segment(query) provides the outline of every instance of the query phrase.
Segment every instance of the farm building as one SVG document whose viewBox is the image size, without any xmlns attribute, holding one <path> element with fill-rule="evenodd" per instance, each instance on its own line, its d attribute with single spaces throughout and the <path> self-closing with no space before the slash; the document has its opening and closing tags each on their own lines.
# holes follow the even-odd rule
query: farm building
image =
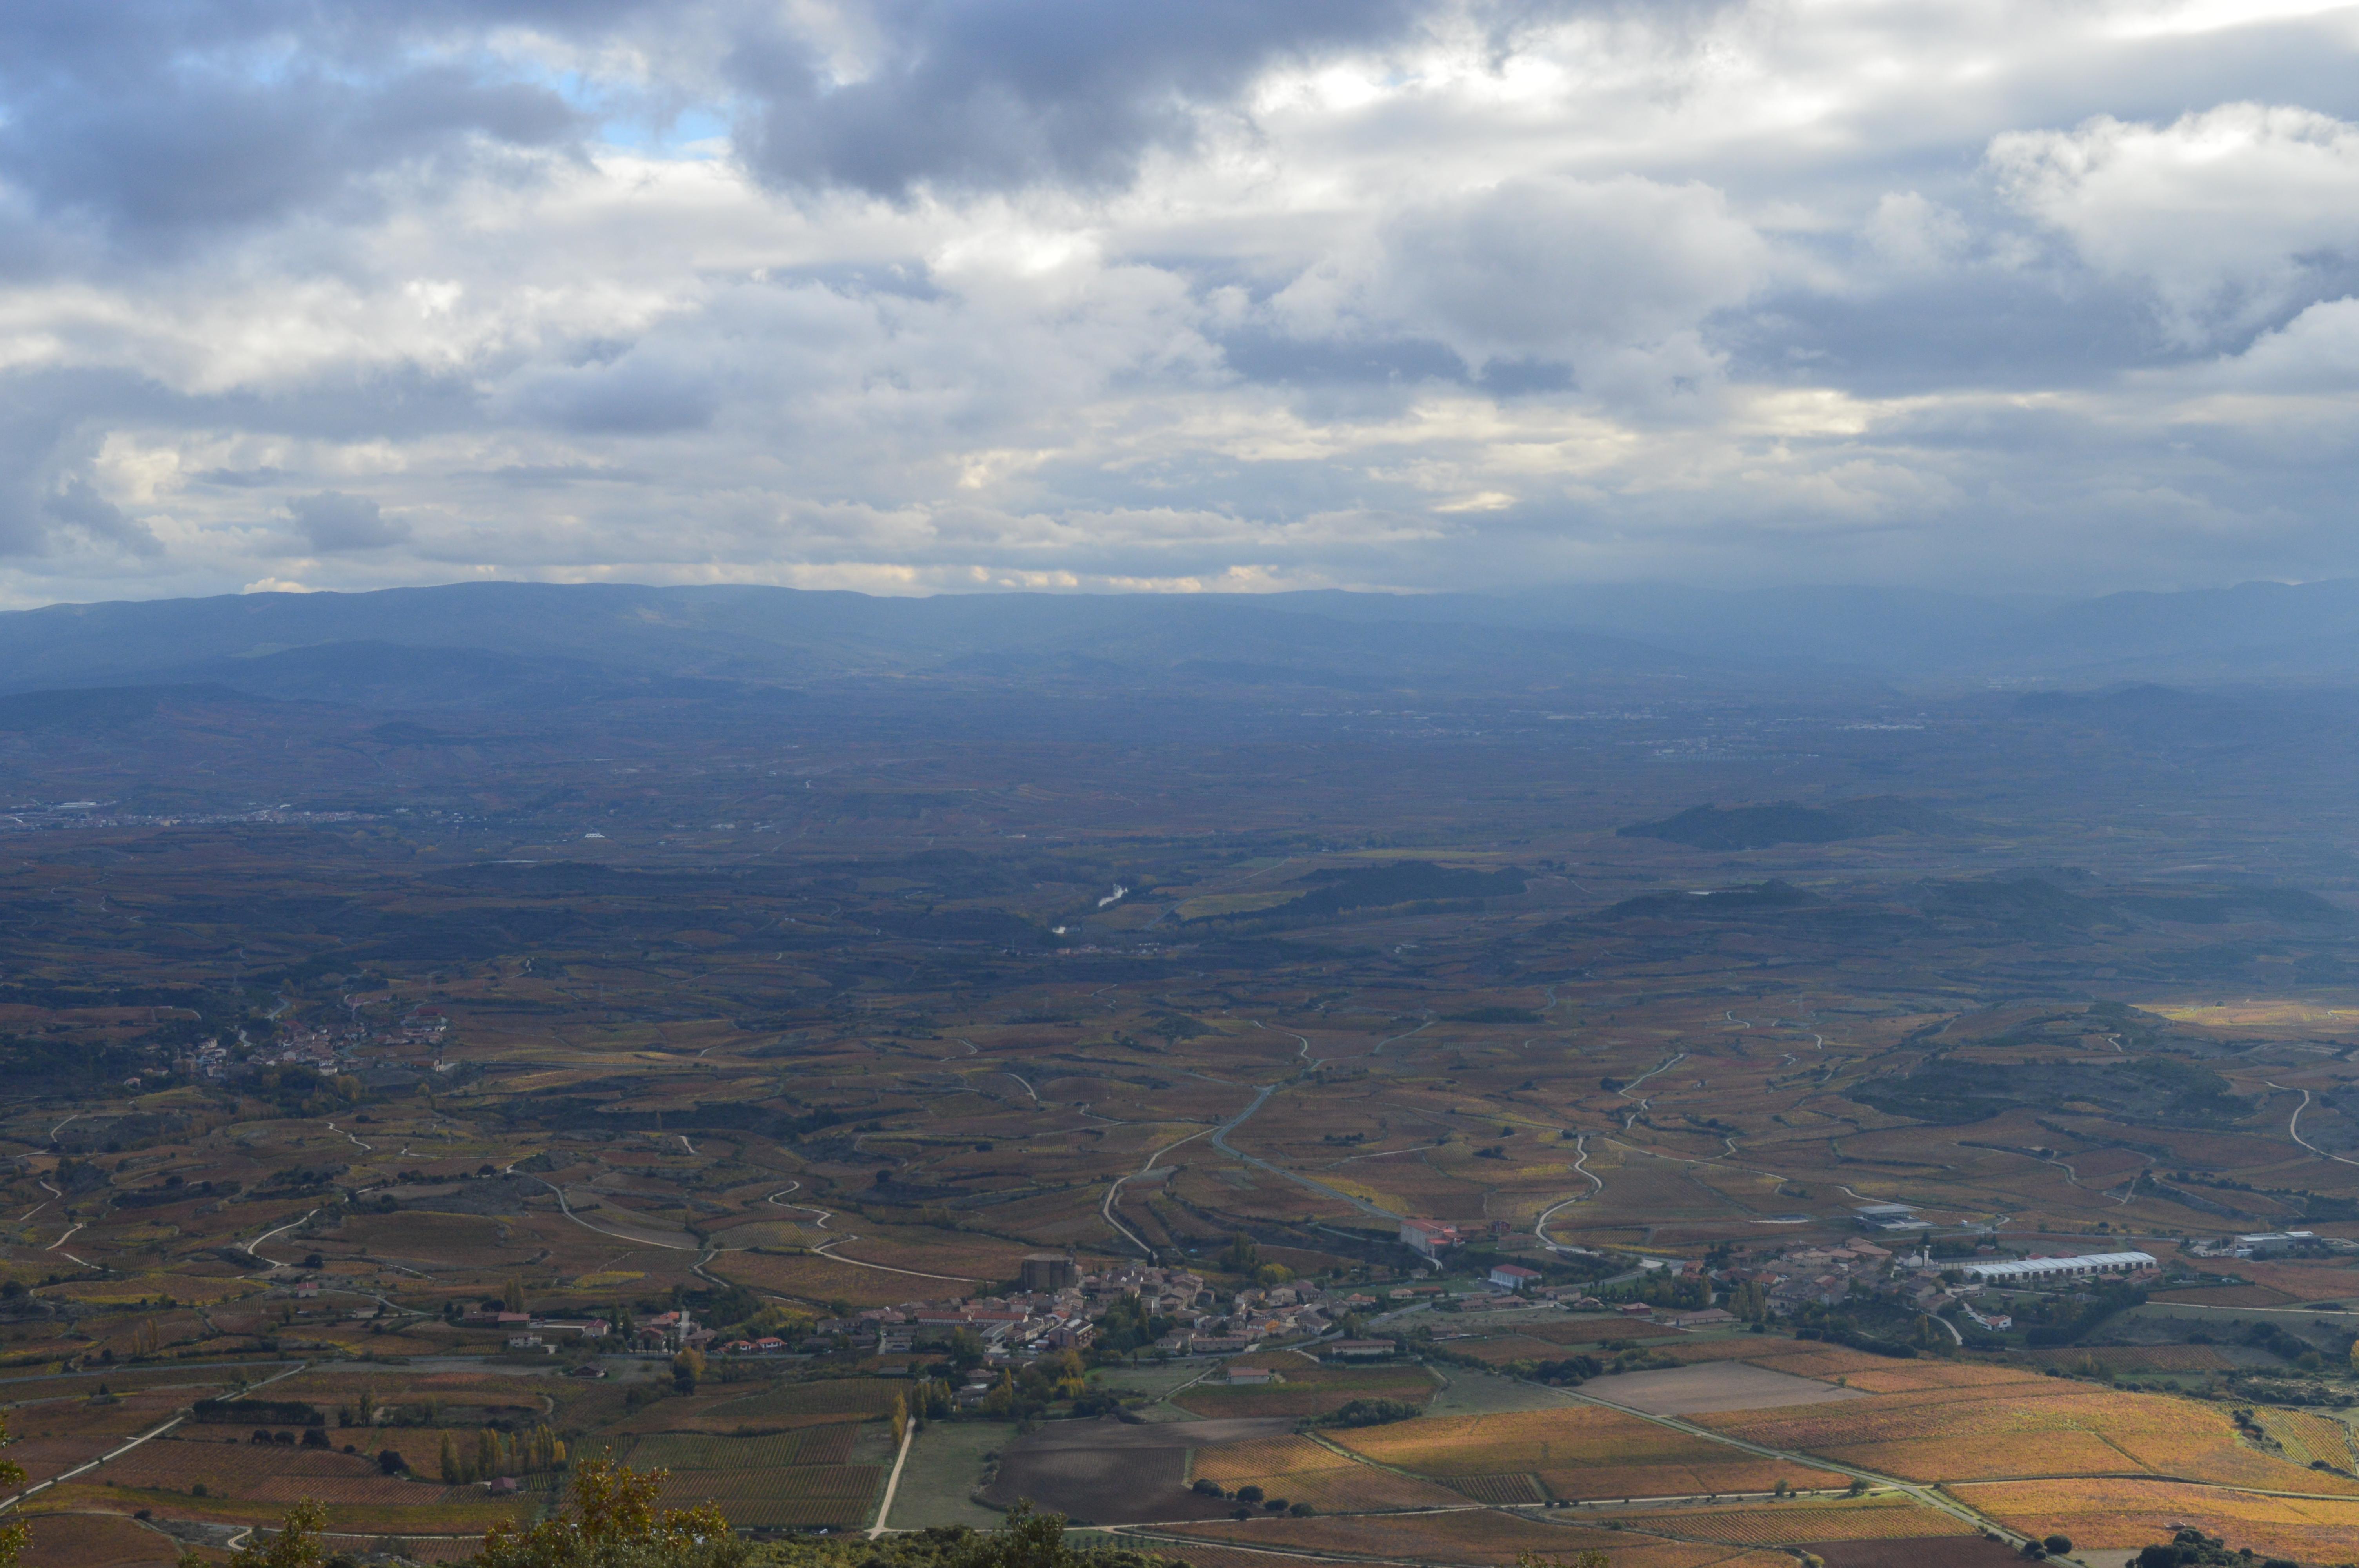
<svg viewBox="0 0 2359 1568">
<path fill-rule="evenodd" d="M 1495 1288 L 1511 1291 L 1516 1291 L 1542 1283 L 1543 1277 L 1538 1271 L 1515 1264 L 1501 1264 L 1491 1268 L 1486 1281 Z"/>
<path fill-rule="evenodd" d="M 1424 1256 L 1431 1258 L 1460 1245 L 1462 1239 L 1456 1227 L 1437 1221 L 1408 1218 L 1401 1221 L 1399 1231 L 1400 1241 Z"/>
<path fill-rule="evenodd" d="M 1079 1283 L 1080 1275 L 1077 1263 L 1071 1256 L 1056 1253 L 1035 1253 L 1025 1256 L 1020 1264 L 1020 1281 L 1023 1291 L 1034 1292 L 1052 1292 Z"/>
<path fill-rule="evenodd" d="M 1257 1366 L 1234 1365 L 1226 1368 L 1225 1380 L 1231 1386 L 1263 1386 L 1280 1380 L 1277 1373 L 1270 1368 Z"/>
<path fill-rule="evenodd" d="M 2288 1231 L 2289 1232 L 2241 1234 L 2235 1237 L 2232 1255 L 2242 1258 L 2267 1258 L 2282 1255 L 2305 1248 L 2317 1241 L 2315 1233 L 2308 1231 Z"/>
<path fill-rule="evenodd" d="M 1988 1284 L 2030 1284 L 2073 1281 L 2109 1277 L 2125 1277 L 2158 1270 L 2158 1262 L 2153 1256 L 2141 1250 L 1965 1264 L 1962 1271 L 1968 1280 Z"/>
</svg>

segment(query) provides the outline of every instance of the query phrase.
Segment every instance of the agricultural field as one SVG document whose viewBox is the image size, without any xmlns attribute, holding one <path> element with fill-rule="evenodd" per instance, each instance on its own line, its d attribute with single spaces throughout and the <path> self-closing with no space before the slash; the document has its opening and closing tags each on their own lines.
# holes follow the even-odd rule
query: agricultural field
<svg viewBox="0 0 2359 1568">
<path fill-rule="evenodd" d="M 106 1514 L 45 1513 L 30 1518 L 30 1534 L 22 1560 L 39 1568 L 173 1568 L 179 1561 L 181 1547 L 176 1540 L 135 1519 Z"/>
<path fill-rule="evenodd" d="M 1568 1557 L 1587 1550 L 1606 1551 L 1617 1568 L 1790 1568 L 1795 1560 L 1785 1553 L 1661 1538 L 1601 1528 L 1588 1519 L 1574 1523 L 1483 1509 L 1454 1513 L 1378 1517 L 1211 1522 L 1169 1531 L 1166 1538 L 1188 1545 L 1256 1546 L 1285 1552 L 1372 1558 L 1381 1562 L 1423 1563 L 1475 1568 L 1504 1568 L 1527 1552 Z"/>
<path fill-rule="evenodd" d="M 1446 1507 L 1462 1500 L 1451 1488 L 1375 1466 L 1308 1436 L 1288 1435 L 1191 1450 L 1189 1479 L 1208 1479 L 1232 1493 L 1241 1485 L 1258 1485 L 1268 1497 L 1310 1503 L 1324 1513 L 1379 1511 L 1397 1509 Z"/>
<path fill-rule="evenodd" d="M 1228 1387 L 1208 1381 L 1175 1396 L 1172 1402 L 1193 1414 L 1212 1419 L 1315 1416 L 1329 1413 L 1355 1400 L 1382 1399 L 1421 1405 L 1433 1399 L 1439 1385 L 1423 1368 L 1413 1365 L 1373 1368 L 1323 1367 L 1292 1355 L 1282 1358 L 1262 1358 L 1278 1368 L 1285 1381 L 1261 1387 Z"/>
<path fill-rule="evenodd" d="M 2248 1443 L 2222 1406 L 2158 1394 L 2120 1392 L 2025 1374 L 1785 1410 L 1697 1415 L 1697 1422 L 1751 1442 L 1809 1453 L 1911 1480 L 1949 1483 L 2020 1476 L 2099 1476 L 2128 1470 L 2223 1485 L 2359 1496 L 2359 1478 L 2309 1470 Z"/>
<path fill-rule="evenodd" d="M 1016 1300 L 1032 1253 L 1098 1278 L 1149 1262 L 1197 1279 L 1133 1314 L 1118 1284 L 1056 1305 L 1079 1375 L 989 1414 L 979 1384 L 919 1434 L 902 1518 L 976 1521 L 1033 1478 L 1106 1518 L 1138 1475 L 1176 1507 L 1195 1477 L 1310 1503 L 1317 1519 L 1229 1520 L 1227 1501 L 1183 1503 L 1233 1552 L 1255 1541 L 1474 1564 L 1610 1535 L 1625 1568 L 1703 1568 L 1825 1531 L 1917 1529 L 1893 1502 L 1834 1503 L 1853 1467 L 1985 1495 L 2111 1475 L 2245 1500 L 2270 1490 L 2359 1498 L 2348 1354 L 2359 1245 L 2359 863 L 2347 769 L 2293 759 L 2273 806 L 2166 747 L 1975 703 L 1819 694 L 1769 716 L 1680 683 L 1603 697 L 1190 698 L 1168 708 L 1029 708 L 990 683 L 888 725 L 876 691 L 799 693 L 798 717 L 722 724 L 660 703 L 507 717 L 219 711 L 157 730 L 0 732 L 13 800 L 124 801 L 119 813 L 1 812 L 0 1380 L 18 1463 L 47 1479 L 212 1397 L 287 1401 L 303 1419 L 189 1422 L 40 1498 L 150 1519 L 257 1523 L 309 1487 L 357 1544 L 393 1532 L 441 1557 L 489 1519 L 550 1507 L 563 1470 L 531 1470 L 512 1499 L 443 1476 L 440 1456 L 533 1434 L 668 1472 L 669 1497 L 711 1498 L 749 1530 L 860 1524 L 877 1505 L 897 1405 L 950 1404 Z M 2146 1306 L 2022 1291 L 2012 1328 L 1978 1333 L 1902 1261 L 1931 1232 L 1935 1261 L 2138 1247 L 2163 1266 Z M 1806 1502 L 1631 1505 L 1669 1532 L 1593 1530 L 1599 1503 L 1767 1492 L 1782 1481 Z M 2267 1227 L 2312 1230 L 2314 1257 L 2237 1261 L 2200 1244 Z M 1228 1387 L 1180 1339 L 1251 1343 L 1284 1382 Z M 1491 1303 L 1484 1280 L 1508 1263 L 1606 1310 Z M 327 809 L 277 821 L 198 800 L 228 778 Z M 625 1343 L 676 1311 L 712 1332 L 693 1359 Z M 1287 1348 L 1353 1335 L 1404 1346 L 1398 1359 L 1317 1363 Z M 1358 1400 L 1424 1411 L 1385 1425 L 1295 1431 Z M 1621 1314 L 1646 1302 L 1761 1318 L 1685 1330 Z M 1399 1240 L 1405 1218 L 1456 1225 L 1462 1245 L 1428 1260 Z M 878 1317 L 936 1315 L 964 1300 L 973 1336 Z M 1919 1228 L 1864 1230 L 1871 1203 L 1909 1205 Z M 1828 808 L 1892 793 L 1854 833 Z M 2183 1400 L 2107 1384 L 2173 1380 Z"/>
<path fill-rule="evenodd" d="M 2168 1539 L 2174 1526 L 2189 1524 L 2226 1541 L 2231 1547 L 2307 1563 L 2332 1564 L 2347 1562 L 2359 1537 L 2359 1500 L 2269 1496 L 2230 1488 L 2131 1479 L 2089 1479 L 2071 1482 L 2019 1482 L 1963 1486 L 1954 1488 L 1959 1499 L 2011 1528 L 2038 1533 L 2061 1532 L 2089 1552 L 2133 1549 Z"/>
<path fill-rule="evenodd" d="M 1837 1541 L 1917 1540 L 1975 1534 L 1973 1527 L 1948 1514 L 1897 1494 L 1852 1500 L 1808 1501 L 1766 1506 L 1722 1506 L 1649 1512 L 1616 1512 L 1612 1518 L 1626 1529 L 1687 1539 L 1747 1546 L 1781 1546 Z"/>
<path fill-rule="evenodd" d="M 1570 1406 L 1551 1410 L 1472 1417 L 1428 1417 L 1394 1425 L 1333 1433 L 1336 1444 L 1380 1464 L 1445 1481 L 1510 1475 L 1531 1476 L 1542 1490 L 1528 1499 L 1601 1500 L 1771 1490 L 1780 1479 L 1799 1489 L 1844 1486 L 1846 1478 L 1803 1463 L 1768 1460 L 1627 1414 L 1594 1406 Z"/>
</svg>

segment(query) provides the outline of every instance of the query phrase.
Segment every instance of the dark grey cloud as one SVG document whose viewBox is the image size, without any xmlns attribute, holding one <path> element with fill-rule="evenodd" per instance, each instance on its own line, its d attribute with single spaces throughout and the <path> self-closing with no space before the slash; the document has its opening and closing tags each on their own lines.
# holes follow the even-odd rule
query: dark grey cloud
<svg viewBox="0 0 2359 1568">
<path fill-rule="evenodd" d="M 137 556 L 154 556 L 161 552 L 161 546 L 147 527 L 133 519 L 98 492 L 86 478 L 71 474 L 44 502 L 44 511 L 58 523 L 81 533 L 91 541 L 120 546 Z"/>
<path fill-rule="evenodd" d="M 411 531 L 404 521 L 384 517 L 376 501 L 330 490 L 291 499 L 288 510 L 313 550 L 326 555 L 383 548 L 408 541 Z"/>
<path fill-rule="evenodd" d="M 1607 574 L 2013 580 L 2359 569 L 2345 503 L 2359 467 L 2359 48 L 2342 18 L 2249 26 L 2229 8 L 2154 9 L 2152 37 L 2117 37 L 2080 9 L 1617 3 L 1614 0 L 1228 0 L 1127 6 L 1103 0 L 116 0 L 0 8 L 0 591 L 22 600 L 301 581 L 345 586 L 476 573 L 711 574 L 890 589 L 1196 579 L 1489 586 Z"/>
<path fill-rule="evenodd" d="M 653 356 L 632 353 L 609 362 L 593 362 L 539 378 L 526 387 L 517 401 L 519 411 L 565 430 L 586 435 L 652 435 L 701 428 L 710 423 L 721 403 L 721 393 L 706 367 L 666 362 Z"/>
<path fill-rule="evenodd" d="M 348 195 L 355 180 L 404 165 L 468 163 L 489 148 L 546 148 L 579 135 L 584 117 L 548 86 L 520 80 L 466 49 L 489 27 L 543 8 L 516 5 L 386 7 L 348 0 L 129 0 L 122 5 L 0 6 L 0 178 L 27 195 L 39 213 L 92 219 L 115 238 L 148 243 L 284 217 Z"/>
<path fill-rule="evenodd" d="M 1716 319 L 1715 337 L 1733 351 L 1731 373 L 1742 379 L 1844 388 L 1866 396 L 1916 395 L 1973 389 L 2092 388 L 2109 383 L 2126 369 L 2153 368 L 2184 361 L 2187 351 L 2169 342 L 2147 302 L 2070 272 L 2029 276 L 1991 271 L 1942 273 L 1846 294 L 1788 288 L 1765 297 L 1751 311 Z"/>
<path fill-rule="evenodd" d="M 1190 4 L 1108 5 L 1103 0 L 887 0 L 868 9 L 875 56 L 860 79 L 838 83 L 813 39 L 780 27 L 749 31 L 734 51 L 729 72 L 754 106 L 738 130 L 742 154 L 767 178 L 791 186 L 844 185 L 896 198 L 924 185 L 956 189 L 998 189 L 1048 180 L 1100 185 L 1127 180 L 1148 147 L 1188 144 L 1198 107 L 1226 103 L 1276 59 L 1396 38 L 1425 8 L 1407 0 L 1195 0 Z"/>
</svg>

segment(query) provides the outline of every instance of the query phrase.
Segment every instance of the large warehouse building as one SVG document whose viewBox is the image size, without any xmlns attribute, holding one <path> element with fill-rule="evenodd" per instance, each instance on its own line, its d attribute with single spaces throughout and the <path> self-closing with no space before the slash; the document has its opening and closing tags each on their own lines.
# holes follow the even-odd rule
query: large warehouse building
<svg viewBox="0 0 2359 1568">
<path fill-rule="evenodd" d="M 2141 1250 L 1965 1264 L 1962 1271 L 1967 1279 L 1988 1284 L 2028 1285 L 2132 1276 L 2159 1269 L 2158 1259 Z"/>
</svg>

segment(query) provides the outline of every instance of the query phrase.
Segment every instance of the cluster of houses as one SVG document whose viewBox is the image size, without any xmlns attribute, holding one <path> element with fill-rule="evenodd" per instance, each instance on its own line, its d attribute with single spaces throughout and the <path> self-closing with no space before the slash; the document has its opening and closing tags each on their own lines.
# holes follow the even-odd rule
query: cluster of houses
<svg viewBox="0 0 2359 1568">
<path fill-rule="evenodd" d="M 1093 1322 L 1118 1298 L 1136 1297 L 1146 1316 L 1191 1321 L 1202 1318 L 1211 1296 L 1201 1277 L 1190 1271 L 1144 1267 L 1082 1275 L 1072 1259 L 1060 1254 L 1038 1254 L 1025 1260 L 1018 1290 L 1003 1294 L 910 1302 L 818 1323 L 803 1343 L 803 1348 L 837 1348 L 884 1354 L 912 1350 L 919 1341 L 962 1330 L 973 1334 L 994 1359 L 1087 1346 L 1095 1336 Z M 753 1340 L 724 1345 L 722 1349 L 743 1354 L 776 1353 L 787 1347 L 780 1340 Z"/>
<path fill-rule="evenodd" d="M 582 1341 L 605 1339 L 613 1331 L 613 1324 L 600 1317 L 576 1320 L 537 1317 L 527 1313 L 484 1310 L 465 1314 L 457 1320 L 465 1326 L 495 1328 L 509 1331 L 506 1345 L 510 1350 L 553 1352 L 557 1346 L 553 1336 L 571 1335 Z M 634 1337 L 633 1348 L 674 1348 L 678 1346 L 640 1345 L 647 1331 L 643 1330 Z M 665 1318 L 685 1322 L 685 1314 L 669 1314 Z M 309 1293 L 315 1286 L 299 1287 L 298 1294 Z"/>
<path fill-rule="evenodd" d="M 1219 1307 L 1201 1275 L 1183 1268 L 1136 1267 L 1083 1274 L 1071 1258 L 1047 1253 L 1026 1260 L 1020 1289 L 1001 1294 L 905 1303 L 819 1322 L 795 1348 L 886 1354 L 914 1350 L 920 1342 L 962 1329 L 976 1336 L 993 1363 L 1091 1345 L 1096 1335 L 1094 1321 L 1118 1300 L 1135 1297 L 1143 1316 L 1172 1325 L 1152 1348 L 1169 1355 L 1227 1355 L 1266 1341 L 1326 1335 L 1344 1313 L 1379 1309 L 1383 1303 L 1374 1296 L 1299 1283 L 1245 1289 Z M 790 1346 L 781 1338 L 735 1340 L 717 1346 L 725 1354 L 784 1354 Z"/>
<path fill-rule="evenodd" d="M 1345 1288 L 1329 1289 L 1305 1282 L 1239 1291 L 1225 1312 L 1185 1308 L 1158 1314 L 1173 1318 L 1178 1325 L 1157 1341 L 1158 1350 L 1175 1355 L 1232 1355 L 1259 1343 L 1294 1337 L 1312 1337 L 1326 1334 L 1346 1314 L 1380 1310 L 1384 1303 L 1376 1297 Z"/>
<path fill-rule="evenodd" d="M 219 1079 L 225 1076 L 230 1066 L 230 1054 L 217 1037 L 208 1037 L 190 1049 L 173 1057 L 170 1065 L 172 1071 L 185 1076 L 207 1079 Z M 127 1087 L 139 1087 L 136 1077 L 127 1081 Z"/>
<path fill-rule="evenodd" d="M 1787 1251 L 1751 1268 L 1733 1270 L 1722 1277 L 1728 1286 L 1756 1285 L 1772 1312 L 1789 1314 L 1807 1304 L 1832 1305 L 1848 1297 L 1855 1282 L 1881 1276 L 1892 1261 L 1894 1251 L 1862 1238 L 1830 1247 L 1808 1247 Z"/>
<path fill-rule="evenodd" d="M 2359 1249 L 2359 1246 L 2343 1238 L 2323 1237 L 2307 1229 L 2239 1234 L 2190 1249 L 2195 1255 L 2263 1260 L 2309 1253 L 2347 1253 Z"/>
<path fill-rule="evenodd" d="M 353 1065 L 353 1053 L 379 1036 L 355 1011 L 337 1028 L 311 1025 L 290 1028 L 274 1047 L 255 1056 L 255 1062 L 310 1067 L 322 1076 L 333 1076 Z M 385 1037 L 387 1043 L 430 1048 L 439 1053 L 449 1029 L 449 1018 L 436 1008 L 420 1007 L 405 1015 Z M 201 1079 L 221 1079 L 234 1075 L 234 1064 L 229 1048 L 214 1036 L 173 1057 L 169 1071 Z M 136 1077 L 127 1087 L 140 1087 Z M 430 1064 L 440 1072 L 444 1064 Z"/>
</svg>

